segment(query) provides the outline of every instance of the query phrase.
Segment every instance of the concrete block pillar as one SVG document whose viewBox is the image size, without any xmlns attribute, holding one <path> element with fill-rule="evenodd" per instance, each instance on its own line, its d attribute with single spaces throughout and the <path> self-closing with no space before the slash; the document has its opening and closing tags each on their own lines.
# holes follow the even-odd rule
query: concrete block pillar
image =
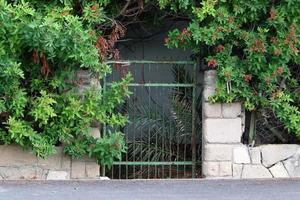
<svg viewBox="0 0 300 200">
<path fill-rule="evenodd" d="M 233 149 L 237 147 L 242 146 L 241 139 L 243 131 L 242 122 L 242 112 L 241 103 L 234 103 L 228 104 L 218 103 L 212 104 L 208 101 L 210 96 L 214 95 L 217 75 L 215 70 L 210 70 L 205 72 L 204 77 L 204 86 L 202 107 L 203 109 L 202 118 L 203 122 L 202 124 L 203 128 L 202 143 L 202 173 L 205 178 L 212 178 L 233 177 L 233 167 L 232 163 L 233 157 Z"/>
</svg>

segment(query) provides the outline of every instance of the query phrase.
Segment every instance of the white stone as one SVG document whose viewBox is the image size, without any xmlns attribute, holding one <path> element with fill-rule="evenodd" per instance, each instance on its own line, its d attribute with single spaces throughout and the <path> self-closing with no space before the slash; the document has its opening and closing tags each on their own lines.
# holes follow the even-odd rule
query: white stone
<svg viewBox="0 0 300 200">
<path fill-rule="evenodd" d="M 66 180 L 70 179 L 69 173 L 65 171 L 57 171 L 49 170 L 49 172 L 46 179 L 49 180 Z"/>
<path fill-rule="evenodd" d="M 299 178 L 300 176 L 300 150 L 299 147 L 295 155 L 292 155 L 294 156 L 290 158 L 284 161 L 283 160 L 284 165 L 287 170 L 289 175 L 294 178 Z"/>
<path fill-rule="evenodd" d="M 235 178 L 240 179 L 242 175 L 242 173 L 243 165 L 241 164 L 232 164 L 232 168 L 233 178 Z"/>
<path fill-rule="evenodd" d="M 103 180 L 110 180 L 110 178 L 105 176 L 102 176 L 98 179 Z"/>
<path fill-rule="evenodd" d="M 204 140 L 205 142 L 214 143 L 239 143 L 241 142 L 242 132 L 241 122 L 241 118 L 238 118 L 234 119 L 205 119 L 203 122 L 203 128 Z"/>
<path fill-rule="evenodd" d="M 206 162 L 206 161 L 202 163 L 202 168 L 203 176 L 207 178 L 212 177 L 219 177 L 219 162 Z"/>
<path fill-rule="evenodd" d="M 63 148 L 61 147 L 57 147 L 56 149 L 56 153 L 50 156 L 46 159 L 40 158 L 38 158 L 38 166 L 44 169 L 59 170 L 61 169 L 61 164 L 63 153 Z"/>
<path fill-rule="evenodd" d="M 242 174 L 242 178 L 246 179 L 259 178 L 272 178 L 272 176 L 268 169 L 261 165 L 244 165 L 243 171 Z"/>
<path fill-rule="evenodd" d="M 232 163 L 230 162 L 220 162 L 219 165 L 219 176 L 222 177 L 228 177 L 228 176 L 232 177 Z"/>
<path fill-rule="evenodd" d="M 219 103 L 212 104 L 207 102 L 204 102 L 202 107 L 203 111 L 203 114 L 205 118 L 220 118 L 221 116 L 221 104 Z"/>
<path fill-rule="evenodd" d="M 28 179 L 26 180 L 35 179 L 40 179 L 40 177 L 37 177 L 37 168 L 33 166 L 18 166 L 20 167 L 12 166 L 9 166 L 5 167 L 0 167 L 0 177 L 5 180 L 13 180 Z"/>
<path fill-rule="evenodd" d="M 100 174 L 100 169 L 99 165 L 95 162 L 87 162 L 86 165 L 86 172 L 87 178 L 92 178 L 90 179 L 99 178 Z"/>
<path fill-rule="evenodd" d="M 99 128 L 95 127 L 92 127 L 90 131 L 91 136 L 95 138 L 100 138 L 101 135 L 100 132 Z"/>
<path fill-rule="evenodd" d="M 76 159 L 72 160 L 71 169 L 71 178 L 74 179 L 82 179 L 86 178 L 85 166 L 85 162 L 81 160 L 74 160 Z"/>
<path fill-rule="evenodd" d="M 206 144 L 205 146 L 204 144 L 203 160 L 206 161 L 232 161 L 232 156 L 233 148 L 239 145 L 223 144 Z"/>
<path fill-rule="evenodd" d="M 261 154 L 260 147 L 256 147 L 252 148 L 249 148 L 250 156 L 252 165 L 253 164 L 261 164 Z"/>
<path fill-rule="evenodd" d="M 205 101 L 209 101 L 209 97 L 213 96 L 215 93 L 215 87 L 213 86 L 206 86 L 203 90 L 203 98 Z"/>
<path fill-rule="evenodd" d="M 223 103 L 222 106 L 222 117 L 225 118 L 234 118 L 241 117 L 241 110 L 242 112 L 241 104 L 240 102 L 236 102 L 234 103 Z"/>
<path fill-rule="evenodd" d="M 261 146 L 262 158 L 262 163 L 265 167 L 269 167 L 292 156 L 296 153 L 297 149 L 297 145 L 263 145 L 265 146 Z"/>
<path fill-rule="evenodd" d="M 289 176 L 288 172 L 287 171 L 282 163 L 283 162 L 280 162 L 276 164 L 270 168 L 269 169 L 274 178 L 288 178 Z"/>
<path fill-rule="evenodd" d="M 244 145 L 245 146 L 234 147 L 233 150 L 233 162 L 236 164 L 246 164 L 250 163 L 250 158 L 248 150 L 248 148 Z"/>
<path fill-rule="evenodd" d="M 203 82 L 204 86 L 215 86 L 217 75 L 217 74 L 216 70 L 207 70 L 209 71 L 205 71 L 204 74 L 204 78 Z"/>
<path fill-rule="evenodd" d="M 13 166 L 32 165 L 36 165 L 37 161 L 37 157 L 34 155 L 29 151 L 23 150 L 20 146 L 14 145 L 0 145 L 0 166 Z"/>
</svg>

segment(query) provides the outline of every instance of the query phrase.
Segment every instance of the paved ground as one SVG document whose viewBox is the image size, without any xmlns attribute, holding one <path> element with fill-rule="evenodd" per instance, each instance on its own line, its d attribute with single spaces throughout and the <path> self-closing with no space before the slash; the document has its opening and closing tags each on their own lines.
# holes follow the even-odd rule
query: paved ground
<svg viewBox="0 0 300 200">
<path fill-rule="evenodd" d="M 186 181 L 154 180 L 152 181 L 106 181 L 92 182 L 88 181 L 80 182 L 0 182 L 0 200 L 95 200 L 111 200 L 115 199 L 128 200 L 152 200 L 156 199 L 169 200 L 231 200 L 300 200 L 300 180 L 283 180 L 273 181 L 269 180 L 249 181 L 211 180 L 194 180 Z"/>
</svg>

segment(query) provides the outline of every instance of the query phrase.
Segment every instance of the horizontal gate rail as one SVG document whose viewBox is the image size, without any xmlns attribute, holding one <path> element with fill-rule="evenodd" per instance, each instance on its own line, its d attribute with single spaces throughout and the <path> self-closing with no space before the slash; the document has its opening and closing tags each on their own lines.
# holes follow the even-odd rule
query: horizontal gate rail
<svg viewBox="0 0 300 200">
<path fill-rule="evenodd" d="M 193 87 L 194 84 L 175 84 L 169 83 L 171 84 L 167 83 L 144 83 L 146 84 L 139 83 L 141 84 L 137 83 L 131 83 L 126 86 L 133 87 Z M 109 86 L 113 85 L 112 83 L 108 83 L 105 85 Z"/>
<path fill-rule="evenodd" d="M 125 65 L 136 64 L 184 64 L 193 65 L 196 63 L 192 61 L 152 61 L 142 60 L 144 61 L 138 60 L 120 60 L 118 61 L 108 61 L 104 63 L 107 64 L 121 64 Z"/>
<path fill-rule="evenodd" d="M 180 161 L 176 162 L 178 161 L 170 162 L 154 162 L 150 161 L 152 162 L 114 162 L 114 165 L 133 165 L 146 166 L 163 165 L 191 165 L 194 163 L 191 161 Z"/>
</svg>

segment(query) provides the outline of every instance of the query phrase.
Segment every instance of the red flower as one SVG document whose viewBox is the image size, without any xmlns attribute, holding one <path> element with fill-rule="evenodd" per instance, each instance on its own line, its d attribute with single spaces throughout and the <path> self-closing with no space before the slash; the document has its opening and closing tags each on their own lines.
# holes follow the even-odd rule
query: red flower
<svg viewBox="0 0 300 200">
<path fill-rule="evenodd" d="M 279 75 L 283 73 L 283 67 L 281 66 L 280 65 L 277 69 L 277 74 L 279 74 Z"/>
<path fill-rule="evenodd" d="M 217 53 L 218 52 L 220 52 L 224 51 L 225 47 L 223 45 L 219 44 L 216 48 Z"/>
<path fill-rule="evenodd" d="M 98 6 L 95 5 L 91 6 L 91 10 L 94 11 L 98 10 L 97 9 L 97 7 Z"/>
<path fill-rule="evenodd" d="M 243 81 L 249 82 L 250 82 L 250 81 L 252 77 L 250 75 L 246 74 L 245 74 L 243 78 L 245 80 Z"/>
<path fill-rule="evenodd" d="M 182 31 L 181 35 L 185 35 L 189 36 L 190 34 L 190 33 L 185 27 Z"/>
<path fill-rule="evenodd" d="M 217 61 L 214 59 L 210 59 L 208 62 L 208 67 L 215 68 L 217 65 Z"/>
</svg>

